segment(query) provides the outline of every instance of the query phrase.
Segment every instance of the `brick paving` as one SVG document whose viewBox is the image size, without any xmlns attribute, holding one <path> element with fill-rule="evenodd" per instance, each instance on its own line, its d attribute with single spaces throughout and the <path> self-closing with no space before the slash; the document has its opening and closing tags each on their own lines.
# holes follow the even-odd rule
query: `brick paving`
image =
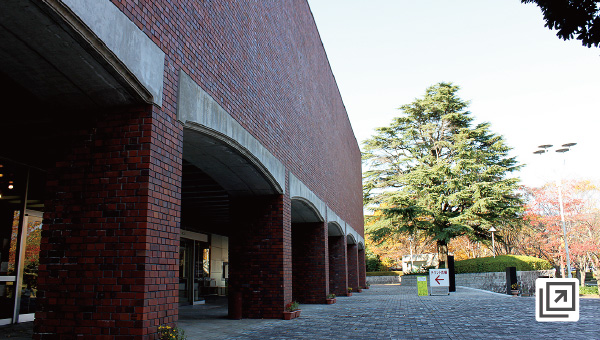
<svg viewBox="0 0 600 340">
<path fill-rule="evenodd" d="M 435 296 L 417 297 L 416 286 L 386 285 L 372 285 L 370 289 L 349 297 L 339 297 L 335 305 L 301 305 L 302 313 L 300 318 L 288 321 L 278 320 L 251 320 L 231 321 L 223 318 L 196 320 L 191 316 L 180 315 L 180 325 L 186 332 L 190 339 L 382 339 L 600 339 L 600 299 L 580 299 L 580 321 L 573 323 L 540 323 L 535 320 L 535 297 L 516 297 L 460 287 L 448 296 Z"/>
<path fill-rule="evenodd" d="M 280 320 L 227 320 L 224 303 L 181 308 L 179 326 L 185 330 L 189 340 L 198 339 L 313 339 L 495 339 L 600 339 L 600 299 L 580 299 L 580 321 L 572 323 L 540 323 L 535 320 L 535 297 L 516 297 L 460 287 L 448 296 L 435 296 L 417 297 L 416 286 L 386 285 L 372 285 L 370 289 L 349 297 L 338 297 L 335 305 L 303 305 L 300 318 L 288 321 Z M 0 339 L 5 338 L 16 325 L 6 328 L 0 327 Z M 22 330 L 28 326 L 22 324 L 17 327 Z M 26 339 L 14 336 L 9 339 Z"/>
</svg>

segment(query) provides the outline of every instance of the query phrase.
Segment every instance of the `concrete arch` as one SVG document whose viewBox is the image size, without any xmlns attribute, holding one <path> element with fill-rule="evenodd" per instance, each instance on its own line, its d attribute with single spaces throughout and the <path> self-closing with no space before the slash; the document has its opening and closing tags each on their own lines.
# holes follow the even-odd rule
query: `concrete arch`
<svg viewBox="0 0 600 340">
<path fill-rule="evenodd" d="M 280 194 L 285 192 L 285 166 L 275 157 L 255 138 L 247 131 L 188 75 L 180 69 L 179 76 L 179 86 L 177 116 L 184 126 L 183 147 L 183 157 L 211 176 L 232 195 L 237 196 Z"/>
<path fill-rule="evenodd" d="M 302 182 L 290 172 L 289 175 L 289 187 L 290 197 L 292 200 L 292 222 L 296 222 L 294 219 L 294 201 L 296 201 L 296 208 L 301 208 L 298 204 L 302 203 L 314 211 L 316 218 L 308 222 L 325 222 L 325 218 L 327 211 L 327 207 L 323 201 L 316 195 Z"/>
<path fill-rule="evenodd" d="M 189 122 L 184 125 L 183 136 L 183 158 L 200 169 L 212 178 L 232 196 L 244 196 L 278 194 L 283 193 L 283 188 L 266 165 L 250 151 L 235 140 L 199 124 Z"/>
<path fill-rule="evenodd" d="M 292 219 L 292 223 L 301 223 L 320 222 L 324 222 L 324 219 L 319 210 L 314 204 L 314 203 L 307 199 L 302 197 L 292 197 L 291 203 Z"/>
<path fill-rule="evenodd" d="M 347 236 L 346 234 L 347 244 L 349 245 L 353 245 L 357 244 L 357 241 L 354 235 L 352 234 L 348 234 Z"/>
<path fill-rule="evenodd" d="M 358 249 L 360 250 L 364 250 L 365 248 L 364 242 L 363 241 L 359 241 L 358 244 Z"/>
<path fill-rule="evenodd" d="M 344 231 L 341 225 L 336 221 L 330 221 L 332 222 L 328 222 L 328 236 L 340 236 L 344 235 Z"/>
</svg>

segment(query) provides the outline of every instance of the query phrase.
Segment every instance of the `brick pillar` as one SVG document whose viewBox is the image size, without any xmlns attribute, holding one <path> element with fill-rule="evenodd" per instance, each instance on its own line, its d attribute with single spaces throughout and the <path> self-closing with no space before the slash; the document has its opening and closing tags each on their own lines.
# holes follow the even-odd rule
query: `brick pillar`
<svg viewBox="0 0 600 340">
<path fill-rule="evenodd" d="M 54 169 L 50 169 L 47 187 L 49 198 L 45 205 L 41 244 L 39 273 L 38 310 L 35 321 L 35 339 L 68 339 L 76 337 L 102 339 L 154 339 L 159 325 L 176 323 L 178 314 L 178 261 L 182 136 L 181 126 L 164 120 L 154 106 L 144 106 L 102 113 L 92 127 L 80 128 L 72 134 L 72 150 L 65 150 L 65 158 L 57 162 Z"/>
<path fill-rule="evenodd" d="M 292 283 L 291 222 L 290 218 L 291 210 L 291 203 L 289 197 L 279 195 L 266 197 L 255 197 L 248 199 L 237 199 L 232 202 L 232 213 L 234 228 L 230 236 L 229 253 L 229 294 L 232 299 L 236 293 L 242 293 L 242 318 L 281 318 L 286 303 L 292 300 Z"/>
<path fill-rule="evenodd" d="M 362 287 L 366 287 L 366 269 L 365 254 L 365 250 L 364 248 L 362 249 L 358 249 L 358 274 L 359 286 Z"/>
<path fill-rule="evenodd" d="M 346 256 L 346 251 L 347 249 L 345 236 L 328 236 L 329 264 L 329 292 L 341 296 L 345 296 L 347 291 L 348 283 L 348 276 Z"/>
<path fill-rule="evenodd" d="M 327 240 L 327 225 L 321 221 L 317 223 L 294 223 L 292 226 L 292 247 L 293 299 L 301 303 L 325 303 L 326 297 L 329 291 L 329 282 Z"/>
<path fill-rule="evenodd" d="M 355 244 L 348 244 L 347 249 L 347 255 L 348 277 L 348 287 L 352 288 L 353 292 L 356 292 L 359 286 L 358 258 L 358 246 Z"/>
</svg>

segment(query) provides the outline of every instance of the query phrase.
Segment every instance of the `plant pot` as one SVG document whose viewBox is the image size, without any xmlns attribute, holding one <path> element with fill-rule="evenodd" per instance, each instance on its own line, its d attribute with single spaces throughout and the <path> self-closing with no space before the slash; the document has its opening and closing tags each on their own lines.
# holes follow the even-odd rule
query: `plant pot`
<svg viewBox="0 0 600 340">
<path fill-rule="evenodd" d="M 362 292 L 362 288 L 360 288 L 356 290 L 358 291 L 356 292 L 361 293 Z"/>
<path fill-rule="evenodd" d="M 332 304 L 336 303 L 336 299 L 334 298 L 328 299 L 330 298 L 326 299 L 326 303 L 328 304 Z"/>
<path fill-rule="evenodd" d="M 295 319 L 296 318 L 300 317 L 301 311 L 299 308 L 298 310 L 294 311 L 295 315 Z"/>
<path fill-rule="evenodd" d="M 296 313 L 295 312 L 291 312 L 285 311 L 283 313 L 283 319 L 286 320 L 290 320 L 294 318 L 295 318 Z"/>
<path fill-rule="evenodd" d="M 371 287 L 367 286 L 362 289 L 369 289 Z"/>
<path fill-rule="evenodd" d="M 518 296 L 519 292 L 519 290 L 511 290 L 512 297 L 513 296 Z"/>
<path fill-rule="evenodd" d="M 347 295 L 348 297 L 352 296 L 352 292 L 348 292 Z"/>
</svg>

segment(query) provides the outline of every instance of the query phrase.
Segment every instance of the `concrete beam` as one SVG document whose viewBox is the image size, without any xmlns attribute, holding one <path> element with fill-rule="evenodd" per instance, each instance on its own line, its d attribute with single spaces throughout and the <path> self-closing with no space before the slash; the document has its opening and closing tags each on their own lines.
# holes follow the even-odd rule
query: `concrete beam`
<svg viewBox="0 0 600 340">
<path fill-rule="evenodd" d="M 335 230 L 336 228 L 329 227 L 329 236 L 339 236 L 344 235 L 345 231 L 345 227 L 346 223 L 332 210 L 328 207 L 327 208 L 327 219 L 328 225 L 334 225 L 340 230 Z"/>
<path fill-rule="evenodd" d="M 64 4 L 68 6 L 117 57 L 135 76 L 138 80 L 151 94 L 156 105 L 161 106 L 162 102 L 165 53 L 123 13 L 109 0 L 63 0 Z"/>
<path fill-rule="evenodd" d="M 320 221 L 325 221 L 326 212 L 327 207 L 323 201 L 315 194 L 303 183 L 296 177 L 290 172 L 289 177 L 290 198 L 293 200 L 299 200 L 303 201 L 311 206 L 318 213 Z"/>
<path fill-rule="evenodd" d="M 346 223 L 345 225 L 346 227 L 346 237 L 350 236 L 359 247 L 359 249 L 364 249 L 365 242 L 363 237 L 354 230 L 350 225 Z"/>
</svg>

